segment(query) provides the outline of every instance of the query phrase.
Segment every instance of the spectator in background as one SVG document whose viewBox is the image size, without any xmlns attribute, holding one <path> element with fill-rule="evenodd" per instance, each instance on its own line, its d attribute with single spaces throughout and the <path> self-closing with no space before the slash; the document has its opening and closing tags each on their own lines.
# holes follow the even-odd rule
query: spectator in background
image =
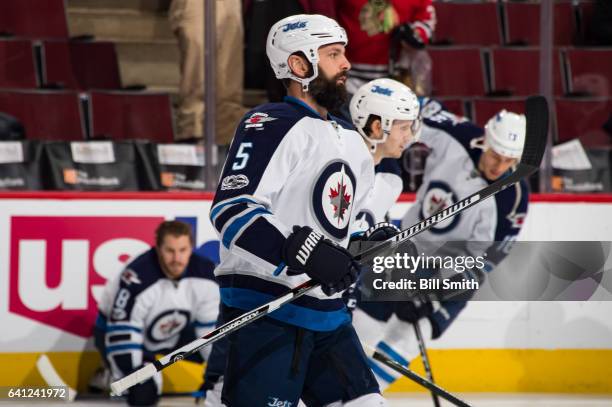
<svg viewBox="0 0 612 407">
<path fill-rule="evenodd" d="M 353 63 L 347 86 L 348 92 L 352 94 L 360 87 L 370 80 L 386 77 L 390 74 L 395 76 L 395 72 L 389 72 L 389 64 L 390 58 L 396 63 L 402 57 L 394 48 L 398 46 L 407 53 L 410 60 L 405 62 L 411 65 L 423 58 L 417 51 L 422 50 L 432 37 L 436 22 L 435 11 L 431 0 L 336 0 L 336 11 L 339 23 L 346 29 L 349 40 L 347 48 L 347 58 Z M 427 93 L 427 85 L 413 80 L 414 83 L 405 83 L 419 94 Z M 426 76 L 419 81 L 427 81 L 427 74 L 419 72 L 418 76 Z M 407 66 L 407 70 L 414 71 L 415 67 Z"/>
<path fill-rule="evenodd" d="M 596 0 L 593 11 L 592 19 L 588 22 L 590 35 L 593 45 L 612 45 L 612 1 L 608 0 Z"/>
<path fill-rule="evenodd" d="M 246 65 L 246 88 L 266 89 L 269 102 L 280 102 L 286 94 L 286 89 L 276 78 L 268 62 L 266 55 L 266 41 L 268 33 L 273 24 L 285 17 L 300 14 L 321 14 L 335 19 L 335 9 L 334 0 L 244 0 L 245 23 L 246 55 L 245 61 Z"/>
<path fill-rule="evenodd" d="M 178 41 L 180 53 L 180 68 L 181 76 L 179 88 L 179 103 L 177 117 L 177 141 L 197 141 L 203 139 L 204 89 L 204 0 L 172 0 L 169 13 L 171 27 Z M 241 0 L 216 0 L 217 66 L 216 88 L 217 96 L 216 125 L 216 143 L 220 146 L 228 146 L 232 140 L 236 123 L 243 117 L 247 110 L 243 105 L 243 72 L 244 68 L 243 53 L 244 34 L 243 29 Z"/>
<path fill-rule="evenodd" d="M 107 390 L 109 376 L 116 380 L 153 361 L 156 354 L 165 354 L 205 334 L 214 328 L 220 300 L 218 287 L 214 279 L 212 262 L 193 253 L 193 240 L 189 224 L 177 221 L 164 221 L 156 229 L 156 246 L 135 259 L 118 276 L 107 283 L 98 306 L 99 312 L 94 331 L 94 341 L 106 367 L 106 373 L 100 369 L 90 383 L 90 387 Z M 129 389 L 127 396 L 129 405 L 150 405 L 156 403 L 162 388 L 160 372 L 155 377 Z M 201 362 L 208 357 L 211 347 L 204 347 L 193 361 Z"/>
</svg>

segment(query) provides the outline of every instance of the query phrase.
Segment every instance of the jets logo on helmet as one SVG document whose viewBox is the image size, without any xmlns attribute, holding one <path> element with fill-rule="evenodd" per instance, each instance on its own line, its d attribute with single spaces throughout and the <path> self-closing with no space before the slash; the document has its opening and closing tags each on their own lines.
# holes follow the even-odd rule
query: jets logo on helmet
<svg viewBox="0 0 612 407">
<path fill-rule="evenodd" d="M 353 122 L 358 131 L 371 145 L 372 153 L 376 150 L 377 144 L 386 142 L 391 130 L 394 120 L 401 120 L 414 121 L 413 132 L 416 138 L 419 126 L 419 103 L 416 96 L 409 87 L 397 81 L 389 79 L 376 79 L 365 84 L 357 90 L 350 103 L 350 111 Z M 370 114 L 381 117 L 383 136 L 380 140 L 371 138 L 364 130 Z"/>
<path fill-rule="evenodd" d="M 302 22 L 290 23 L 286 24 L 284 27 L 283 32 L 288 32 L 288 31 L 297 29 L 301 28 L 305 28 L 307 24 L 307 22 L 303 21 Z"/>
<path fill-rule="evenodd" d="M 347 44 L 348 40 L 345 30 L 333 19 L 320 15 L 308 15 L 302 14 L 288 17 L 281 20 L 272 26 L 268 34 L 266 45 L 266 53 L 276 77 L 281 80 L 287 78 L 300 82 L 304 91 L 308 90 L 309 83 L 318 76 L 318 49 L 323 46 L 336 43 Z M 288 65 L 288 56 L 301 51 L 312 66 L 313 74 L 305 79 L 295 76 Z"/>
<path fill-rule="evenodd" d="M 312 195 L 313 203 L 313 209 L 317 220 L 321 227 L 330 235 L 338 239 L 342 239 L 346 237 L 348 233 L 348 226 L 350 221 L 356 185 L 355 177 L 351 169 L 347 163 L 339 161 L 328 164 L 316 181 Z"/>
<path fill-rule="evenodd" d="M 378 93 L 382 95 L 391 96 L 393 92 L 391 89 L 382 87 L 377 85 L 374 85 L 371 90 L 372 93 Z"/>
</svg>

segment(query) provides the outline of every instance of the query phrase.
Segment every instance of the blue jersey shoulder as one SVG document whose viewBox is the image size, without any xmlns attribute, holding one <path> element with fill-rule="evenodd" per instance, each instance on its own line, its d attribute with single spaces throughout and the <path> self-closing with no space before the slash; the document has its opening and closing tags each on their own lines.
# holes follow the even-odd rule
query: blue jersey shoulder
<svg viewBox="0 0 612 407">
<path fill-rule="evenodd" d="M 526 180 L 521 180 L 520 182 L 513 185 L 496 194 L 495 196 L 497 211 L 497 227 L 495 233 L 495 241 L 502 241 L 512 236 L 517 235 L 522 227 L 528 211 L 529 188 Z"/>
<path fill-rule="evenodd" d="M 214 272 L 215 264 L 210 260 L 194 252 L 191 256 L 189 262 L 188 266 L 183 276 L 187 278 L 187 277 L 208 279 L 214 281 L 215 281 Z"/>
<path fill-rule="evenodd" d="M 349 130 L 356 130 L 355 126 L 349 121 L 339 116 L 335 116 L 330 114 L 330 119 L 334 121 L 343 128 Z"/>
<path fill-rule="evenodd" d="M 383 158 L 379 164 L 375 166 L 375 173 L 387 173 L 396 175 L 401 177 L 401 168 L 397 159 L 393 158 Z"/>
<path fill-rule="evenodd" d="M 423 118 L 423 123 L 429 127 L 437 129 L 445 132 L 462 145 L 476 166 L 482 152 L 481 148 L 474 148 L 472 144 L 473 140 L 484 136 L 484 130 L 475 124 L 444 109 L 443 105 L 438 101 L 431 99 L 423 99 L 422 102 L 421 114 Z"/>
<path fill-rule="evenodd" d="M 226 160 L 220 184 L 214 199 L 214 204 L 237 195 L 252 194 L 256 189 L 263 175 L 275 152 L 287 134 L 302 118 L 315 115 L 306 108 L 296 103 L 271 103 L 259 106 L 247 113 L 239 123 Z"/>
<path fill-rule="evenodd" d="M 122 273 L 120 285 L 129 289 L 132 293 L 141 292 L 156 282 L 161 278 L 166 278 L 160 266 L 158 257 L 155 248 L 152 248 L 139 256 L 130 263 Z"/>
<path fill-rule="evenodd" d="M 268 103 L 256 107 L 245 114 L 238 125 L 236 133 L 236 137 L 243 135 L 264 135 L 268 138 L 275 135 L 284 136 L 291 127 L 305 116 L 303 109 L 296 108 L 293 104 L 287 103 Z"/>
</svg>

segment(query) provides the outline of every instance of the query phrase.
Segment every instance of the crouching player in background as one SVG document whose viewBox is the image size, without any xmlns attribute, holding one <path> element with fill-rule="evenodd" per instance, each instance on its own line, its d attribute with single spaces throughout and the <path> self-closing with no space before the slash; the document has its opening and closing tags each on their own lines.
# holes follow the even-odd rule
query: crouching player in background
<svg viewBox="0 0 612 407">
<path fill-rule="evenodd" d="M 214 278 L 212 262 L 193 253 L 193 241 L 189 224 L 177 221 L 164 221 L 156 229 L 156 246 L 135 259 L 115 278 L 108 282 L 99 305 L 99 312 L 94 331 L 95 344 L 114 380 L 119 379 L 155 359 L 155 354 L 165 354 L 205 334 L 214 328 L 219 306 L 219 290 Z M 157 403 L 162 387 L 160 372 L 155 377 L 129 389 L 127 397 L 129 405 L 149 405 Z M 203 362 L 210 351 L 210 347 L 204 347 L 194 361 Z"/>
<path fill-rule="evenodd" d="M 406 214 L 402 222 L 403 229 L 429 217 L 508 174 L 521 157 L 525 136 L 525 116 L 503 111 L 489 120 L 484 130 L 464 119 L 444 110 L 440 104 L 434 100 L 424 99 L 421 114 L 423 121 L 419 141 L 427 145 L 431 150 L 426 163 L 423 183 L 417 193 L 416 202 Z M 440 337 L 458 316 L 467 303 L 464 296 L 460 301 L 442 301 L 360 302 L 353 314 L 353 322 L 361 340 L 391 358 L 406 366 L 419 354 L 418 342 L 412 324 L 418 323 L 425 338 L 435 339 Z M 418 249 L 420 242 L 437 242 L 460 241 L 466 242 L 465 254 L 482 255 L 482 253 L 469 253 L 469 242 L 493 242 L 487 250 L 487 263 L 484 271 L 489 271 L 503 260 L 520 230 L 527 212 L 528 198 L 528 187 L 524 180 L 497 194 L 494 199 L 486 200 L 416 236 L 413 241 Z M 370 364 L 383 390 L 398 378 L 399 374 L 371 358 Z M 371 206 L 376 208 L 377 217 L 373 218 L 372 223 L 384 220 L 382 216 L 391 206 L 390 202 L 373 200 Z M 397 233 L 386 227 L 380 241 Z"/>
</svg>

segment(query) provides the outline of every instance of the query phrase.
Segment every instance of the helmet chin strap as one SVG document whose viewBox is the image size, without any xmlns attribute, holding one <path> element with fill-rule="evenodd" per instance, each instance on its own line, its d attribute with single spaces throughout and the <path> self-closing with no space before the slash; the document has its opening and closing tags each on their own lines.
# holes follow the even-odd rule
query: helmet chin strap
<svg viewBox="0 0 612 407">
<path fill-rule="evenodd" d="M 485 136 L 483 136 L 471 140 L 470 143 L 470 147 L 473 148 L 477 148 L 486 151 L 488 146 L 487 145 L 485 138 Z"/>
<path fill-rule="evenodd" d="M 383 137 L 380 139 L 374 139 L 369 136 L 367 136 L 363 134 L 361 134 L 364 139 L 369 143 L 369 147 L 371 154 L 375 154 L 377 150 L 378 144 L 382 144 L 386 142 L 390 134 L 390 132 L 386 130 L 383 130 Z"/>
<path fill-rule="evenodd" d="M 302 92 L 309 92 L 309 86 L 310 82 L 317 78 L 319 73 L 318 66 L 318 58 L 312 58 L 310 59 L 306 58 L 312 67 L 313 73 L 310 77 L 305 78 L 301 78 L 294 74 L 290 67 L 289 71 L 291 78 L 298 82 L 302 85 Z"/>
</svg>

